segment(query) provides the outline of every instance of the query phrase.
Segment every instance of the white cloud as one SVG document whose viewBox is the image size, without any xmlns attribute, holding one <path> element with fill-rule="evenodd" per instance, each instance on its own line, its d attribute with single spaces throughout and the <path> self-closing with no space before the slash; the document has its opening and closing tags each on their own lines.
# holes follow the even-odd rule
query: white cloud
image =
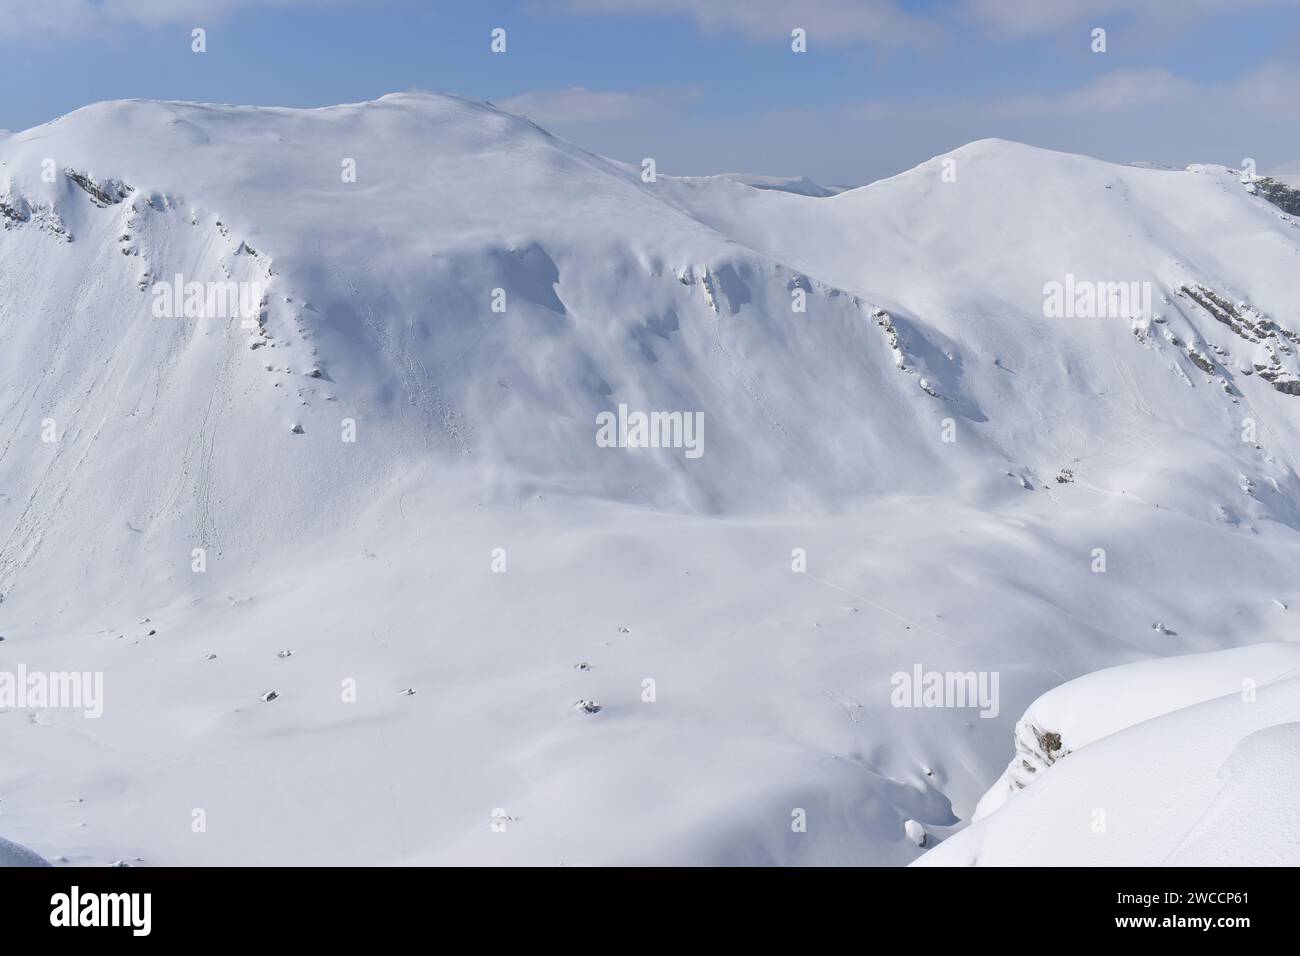
<svg viewBox="0 0 1300 956">
<path fill-rule="evenodd" d="M 868 41 L 884 46 L 924 46 L 938 39 L 942 31 L 936 22 L 908 13 L 897 0 L 566 0 L 565 7 L 572 12 L 588 14 L 670 14 L 691 16 L 700 28 L 709 32 L 735 32 L 754 40 L 789 40 L 792 29 L 799 27 L 807 31 L 809 50 L 821 43 L 839 45 Z"/>
<path fill-rule="evenodd" d="M 541 125 L 556 124 L 573 125 L 587 123 L 615 122 L 639 117 L 655 111 L 670 109 L 697 97 L 700 92 L 695 90 L 669 91 L 619 92 L 591 91 L 579 85 L 565 89 L 527 92 L 495 103 L 504 110 L 528 117 Z"/>
<path fill-rule="evenodd" d="M 1148 109 L 1181 100 L 1197 93 L 1196 85 L 1165 70 L 1154 69 L 1119 69 L 1103 75 L 1080 87 L 1052 95 L 1035 94 L 1011 97 L 993 101 L 988 112 L 1000 116 L 1024 116 L 1102 114 Z"/>
<path fill-rule="evenodd" d="M 1221 115 L 1229 112 L 1258 114 L 1279 119 L 1300 120 L 1300 62 L 1279 60 L 1266 63 L 1240 78 L 1217 85 L 1199 84 L 1160 68 L 1115 69 L 1080 86 L 1050 94 L 1038 93 L 980 97 L 935 97 L 911 100 L 873 100 L 847 106 L 842 112 L 848 118 L 866 121 L 880 120 L 910 113 L 938 117 L 1026 118 L 1134 113 L 1172 105 L 1200 107 Z"/>
<path fill-rule="evenodd" d="M 1217 15 L 1246 13 L 1253 9 L 1266 8 L 1299 7 L 1300 0 L 962 0 L 959 8 L 961 15 L 1012 38 L 1050 33 L 1086 22 L 1088 26 L 1106 27 L 1108 18 L 1132 19 L 1147 26 L 1160 24 L 1165 30 Z"/>
<path fill-rule="evenodd" d="M 1236 81 L 1232 90 L 1233 98 L 1242 109 L 1252 109 L 1268 115 L 1275 120 L 1300 121 L 1300 63 L 1293 61 L 1274 61 L 1265 64 Z"/>
<path fill-rule="evenodd" d="M 18 39 L 25 40 L 99 33 L 122 27 L 157 27 L 181 24 L 192 27 L 206 27 L 242 9 L 271 6 L 320 6 L 347 3 L 351 0 L 4 0 L 0 15 L 0 39 Z"/>
<path fill-rule="evenodd" d="M 1103 75 L 1081 86 L 1051 94 L 1025 94 L 996 96 L 985 98 L 961 97 L 933 97 L 920 100 L 870 101 L 849 106 L 843 111 L 846 117 L 862 121 L 878 121 L 909 114 L 949 119 L 958 117 L 990 120 L 1063 116 L 1101 115 L 1134 112 L 1191 100 L 1206 93 L 1190 81 L 1176 76 L 1163 69 L 1119 69 Z"/>
<path fill-rule="evenodd" d="M 1107 26 L 1106 21 L 1135 21 L 1142 31 L 1143 43 L 1150 43 L 1155 26 L 1164 34 L 1210 16 L 1246 13 L 1262 8 L 1300 8 L 1300 0 L 952 0 L 923 14 L 911 11 L 901 0 L 562 0 L 562 9 L 585 14 L 688 15 L 706 32 L 733 32 L 762 42 L 789 38 L 791 28 L 802 27 L 808 31 L 810 48 L 816 43 L 839 45 L 869 42 L 882 46 L 927 46 L 959 36 L 966 25 L 974 23 L 993 34 L 1015 39 L 1051 33 L 1080 25 Z"/>
<path fill-rule="evenodd" d="M 1246 14 L 1259 9 L 1300 8 L 1300 0 L 950 0 L 922 13 L 909 9 L 904 0 L 530 0 L 530 10 L 605 15 L 674 15 L 691 17 L 700 29 L 712 33 L 735 33 L 757 41 L 788 41 L 794 26 L 808 30 L 810 48 L 866 43 L 887 47 L 928 47 L 959 36 L 971 23 L 1013 40 L 1079 26 L 1106 26 L 1105 20 L 1133 20 L 1144 28 L 1145 43 L 1154 35 L 1220 14 Z M 0 16 L 0 39 L 26 39 L 97 32 L 125 26 L 152 27 L 182 24 L 202 27 L 241 10 L 270 6 L 316 6 L 367 2 L 363 0 L 4 0 Z"/>
</svg>

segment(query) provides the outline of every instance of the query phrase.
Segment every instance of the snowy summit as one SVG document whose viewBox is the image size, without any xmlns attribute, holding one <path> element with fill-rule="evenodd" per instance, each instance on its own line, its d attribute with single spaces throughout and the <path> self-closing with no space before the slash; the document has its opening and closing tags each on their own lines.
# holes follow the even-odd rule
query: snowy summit
<svg viewBox="0 0 1300 956">
<path fill-rule="evenodd" d="M 0 820 L 0 859 L 169 864 L 1300 863 L 1292 795 L 1300 707 L 1293 619 L 1300 557 L 1300 227 L 1288 193 L 1258 189 L 1235 168 L 1127 166 L 990 138 L 971 143 L 891 178 L 841 192 L 798 177 L 692 176 L 600 157 L 498 107 L 448 95 L 404 94 L 316 110 L 129 100 L 94 105 L 0 141 L 0 670 L 48 675 L 50 692 L 102 675 L 102 710 L 0 703 Z"/>
</svg>

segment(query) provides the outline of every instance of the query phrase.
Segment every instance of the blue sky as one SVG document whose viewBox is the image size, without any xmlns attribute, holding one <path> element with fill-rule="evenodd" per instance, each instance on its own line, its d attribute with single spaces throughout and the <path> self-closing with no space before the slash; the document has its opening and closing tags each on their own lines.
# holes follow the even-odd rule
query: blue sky
<svg viewBox="0 0 1300 956">
<path fill-rule="evenodd" d="M 371 99 L 388 92 L 417 89 L 463 94 L 527 113 L 544 126 L 588 148 L 629 161 L 654 155 L 662 172 L 695 174 L 728 171 L 810 176 L 822 182 L 856 184 L 889 175 L 975 138 L 997 136 L 1119 160 L 1238 163 L 1250 155 L 1262 172 L 1300 159 L 1300 0 L 517 0 L 0 0 L 0 128 L 24 129 L 96 100 L 133 97 L 312 106 Z M 197 25 L 207 29 L 207 53 L 191 53 L 189 32 Z M 807 30 L 808 53 L 790 51 L 790 30 Z M 507 52 L 490 52 L 490 31 L 507 30 Z M 1107 30 L 1105 54 L 1090 51 L 1093 27 Z"/>
</svg>

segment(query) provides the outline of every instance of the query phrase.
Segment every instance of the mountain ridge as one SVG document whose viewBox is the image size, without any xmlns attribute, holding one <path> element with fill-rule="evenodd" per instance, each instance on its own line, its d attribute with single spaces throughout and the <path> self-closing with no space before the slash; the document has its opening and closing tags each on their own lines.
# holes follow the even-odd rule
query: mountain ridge
<svg viewBox="0 0 1300 956">
<path fill-rule="evenodd" d="M 109 704 L 90 734 L 77 716 L 55 711 L 0 726 L 23 777 L 7 777 L 8 835 L 48 858 L 314 862 L 909 862 L 919 854 L 905 820 L 941 837 L 966 819 L 1005 765 L 1015 717 L 1049 687 L 1102 666 L 1287 638 L 1300 519 L 1298 359 L 1300 226 L 1221 167 L 1153 171 L 992 140 L 977 141 L 892 178 L 825 198 L 753 187 L 721 177 L 675 177 L 597 156 L 493 107 L 454 97 L 398 93 L 373 102 L 307 110 L 126 101 L 90 107 L 0 141 L 0 535 L 1 650 L 37 667 L 104 671 Z M 996 717 L 890 706 L 889 675 L 915 668 L 1000 671 L 1004 701 Z M 700 415 L 701 450 L 598 440 L 600 415 Z M 1119 314 L 1052 314 L 1049 291 L 1129 284 L 1150 293 Z M 190 281 L 202 291 L 257 288 L 255 316 L 175 315 Z M 196 843 L 187 825 L 197 790 L 218 818 L 246 821 L 240 837 Z M 516 820 L 506 841 L 487 825 L 497 807 Z M 795 807 L 818 823 L 802 835 L 789 829 Z M 355 707 L 338 698 L 346 679 L 363 688 Z"/>
</svg>

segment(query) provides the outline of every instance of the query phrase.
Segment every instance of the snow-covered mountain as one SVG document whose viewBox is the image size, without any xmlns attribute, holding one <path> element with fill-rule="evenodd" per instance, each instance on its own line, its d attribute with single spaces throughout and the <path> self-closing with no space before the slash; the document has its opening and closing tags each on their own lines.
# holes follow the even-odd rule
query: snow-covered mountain
<svg viewBox="0 0 1300 956">
<path fill-rule="evenodd" d="M 1142 169 L 986 139 L 891 179 L 829 196 L 718 177 L 678 178 L 598 157 L 484 103 L 407 93 L 360 104 L 308 111 L 132 101 L 94 105 L 0 143 L 0 667 L 103 672 L 103 714 L 0 707 L 0 832 L 52 860 L 158 862 L 906 863 L 966 820 L 1009 759 L 1017 714 L 1048 688 L 1103 666 L 1290 638 L 1300 540 L 1300 223 L 1226 168 Z M 892 706 L 894 677 L 914 671 L 998 674 L 997 708 Z M 699 428 L 676 448 L 606 447 L 600 423 L 657 411 Z M 186 318 L 188 284 L 255 293 L 246 314 Z"/>
<path fill-rule="evenodd" d="M 829 197 L 843 191 L 847 187 L 823 186 L 806 177 L 780 177 L 735 173 L 721 174 L 721 177 L 759 189 L 767 189 L 788 192 L 811 197 Z"/>
</svg>

